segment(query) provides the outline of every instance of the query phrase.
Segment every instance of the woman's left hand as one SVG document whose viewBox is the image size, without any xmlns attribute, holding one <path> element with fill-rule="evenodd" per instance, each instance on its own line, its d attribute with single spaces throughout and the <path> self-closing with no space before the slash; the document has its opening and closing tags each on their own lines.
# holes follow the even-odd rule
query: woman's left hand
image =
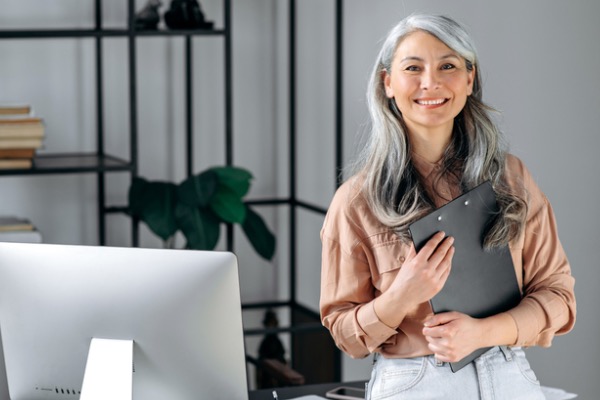
<svg viewBox="0 0 600 400">
<path fill-rule="evenodd" d="M 482 347 L 487 347 L 484 343 L 483 320 L 473 318 L 465 314 L 458 312 L 445 312 L 433 316 L 424 323 L 423 333 L 429 344 L 429 349 L 434 353 L 437 360 L 445 362 L 455 362 L 460 360 L 475 350 Z"/>
</svg>

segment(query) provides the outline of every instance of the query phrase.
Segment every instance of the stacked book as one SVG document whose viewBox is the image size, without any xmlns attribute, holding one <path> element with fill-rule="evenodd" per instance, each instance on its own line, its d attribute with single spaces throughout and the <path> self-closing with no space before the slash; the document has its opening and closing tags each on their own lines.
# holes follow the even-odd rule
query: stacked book
<svg viewBox="0 0 600 400">
<path fill-rule="evenodd" d="M 42 146 L 45 133 L 45 129 L 42 118 L 33 115 L 31 106 L 27 105 L 0 105 L 0 169 L 24 169 L 31 168 L 33 164 L 33 158 L 37 150 Z"/>
<path fill-rule="evenodd" d="M 14 216 L 0 216 L 0 242 L 11 242 L 34 243 L 42 243 L 42 235 L 28 219 Z"/>
</svg>

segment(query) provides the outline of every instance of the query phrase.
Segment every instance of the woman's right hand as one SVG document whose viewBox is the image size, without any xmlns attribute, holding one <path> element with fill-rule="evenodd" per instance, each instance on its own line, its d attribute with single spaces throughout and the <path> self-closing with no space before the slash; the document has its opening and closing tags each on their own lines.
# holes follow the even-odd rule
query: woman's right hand
<svg viewBox="0 0 600 400">
<path fill-rule="evenodd" d="M 397 327 L 406 313 L 397 311 L 412 309 L 417 305 L 428 301 L 442 289 L 450 273 L 454 249 L 452 237 L 445 237 L 445 232 L 438 232 L 417 252 L 412 244 L 405 261 L 391 285 L 375 302 L 375 310 L 380 319 L 390 327 Z"/>
<path fill-rule="evenodd" d="M 395 291 L 403 298 L 413 304 L 419 304 L 428 301 L 438 293 L 443 287 L 449 275 L 451 267 L 452 260 L 454 253 L 454 237 L 445 237 L 445 232 L 438 232 L 416 253 L 414 246 L 412 244 L 405 260 L 389 290 Z"/>
</svg>

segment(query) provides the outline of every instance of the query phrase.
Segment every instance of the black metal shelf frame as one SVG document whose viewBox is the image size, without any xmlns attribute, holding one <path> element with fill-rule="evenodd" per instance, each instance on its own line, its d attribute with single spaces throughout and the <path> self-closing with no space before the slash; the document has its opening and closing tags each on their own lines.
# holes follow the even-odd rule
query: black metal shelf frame
<svg viewBox="0 0 600 400">
<path fill-rule="evenodd" d="M 174 30 L 135 30 L 135 0 L 128 0 L 128 16 L 127 29 L 104 29 L 102 21 L 102 0 L 94 0 L 95 20 L 93 28 L 54 29 L 20 29 L 0 30 L 0 39 L 87 39 L 95 40 L 97 125 L 96 138 L 96 151 L 92 153 L 51 153 L 38 155 L 34 158 L 33 167 L 29 169 L 20 169 L 0 170 L 0 176 L 27 175 L 96 173 L 97 177 L 98 207 L 98 238 L 100 245 L 106 245 L 106 215 L 110 213 L 122 213 L 126 211 L 126 206 L 110 206 L 106 204 L 106 185 L 105 174 L 109 172 L 129 172 L 132 178 L 138 174 L 138 150 L 136 41 L 138 37 L 155 37 L 159 36 L 184 38 L 185 42 L 186 131 L 186 169 L 188 176 L 192 174 L 193 160 L 191 152 L 193 139 L 192 112 L 193 108 L 192 87 L 192 37 L 209 36 L 223 37 L 225 44 L 225 125 L 226 149 L 232 149 L 231 120 L 231 29 L 230 0 L 223 0 L 224 14 L 224 29 Z M 103 39 L 119 37 L 128 39 L 129 110 L 130 118 L 129 136 L 130 140 L 130 148 L 129 161 L 105 153 L 104 102 L 103 77 Z M 132 245 L 137 246 L 139 242 L 138 221 L 132 220 Z M 231 150 L 227 150 L 227 163 L 231 164 Z"/>
<path fill-rule="evenodd" d="M 133 167 L 131 163 L 125 160 L 109 155 L 100 156 L 95 153 L 58 153 L 54 154 L 49 154 L 39 155 L 34 158 L 32 167 L 28 169 L 14 169 L 0 170 L 0 175 L 32 175 L 55 174 L 89 173 L 106 172 L 131 172 Z"/>
<path fill-rule="evenodd" d="M 131 30 L 127 29 L 79 28 L 75 29 L 45 29 L 23 30 L 0 30 L 0 39 L 45 39 L 68 38 L 82 38 L 125 37 L 131 35 Z M 225 34 L 225 29 L 173 30 L 160 29 L 158 30 L 133 30 L 135 36 L 221 36 Z"/>
<path fill-rule="evenodd" d="M 138 143 L 137 125 L 136 38 L 141 37 L 172 36 L 184 38 L 185 57 L 184 61 L 185 69 L 184 73 L 185 79 L 184 85 L 186 89 L 185 96 L 185 147 L 186 175 L 190 176 L 194 173 L 193 153 L 193 63 L 193 38 L 199 36 L 217 36 L 223 38 L 224 52 L 224 122 L 225 150 L 226 165 L 232 165 L 233 161 L 232 151 L 233 147 L 232 126 L 232 79 L 231 34 L 231 0 L 223 0 L 223 29 L 175 30 L 135 30 L 135 17 L 134 0 L 128 0 L 129 29 L 125 33 L 129 39 L 130 120 L 131 142 L 130 147 L 134 173 L 133 176 L 137 175 L 138 167 L 137 161 Z M 139 246 L 139 221 L 132 219 L 132 246 Z M 119 207 L 110 207 L 105 209 L 103 213 L 112 212 L 119 212 L 123 209 Z M 233 242 L 233 233 L 231 228 L 228 228 L 228 241 Z M 97 4 L 102 0 L 96 0 Z"/>
<path fill-rule="evenodd" d="M 249 310 L 263 308 L 279 308 L 284 307 L 292 310 L 290 326 L 278 328 L 246 329 L 244 334 L 248 336 L 272 333 L 291 333 L 293 339 L 295 335 L 308 334 L 315 332 L 326 332 L 325 328 L 321 325 L 319 313 L 306 307 L 298 302 L 297 291 L 297 236 L 298 210 L 304 210 L 322 215 L 326 213 L 327 209 L 323 207 L 300 199 L 297 190 L 297 88 L 297 75 L 296 70 L 297 62 L 296 41 L 297 33 L 296 0 L 289 0 L 289 44 L 289 123 L 288 127 L 289 143 L 289 197 L 284 199 L 271 199 L 250 201 L 250 205 L 286 205 L 290 206 L 289 223 L 290 230 L 289 245 L 290 252 L 288 261 L 290 278 L 289 283 L 289 297 L 287 301 L 244 304 L 242 309 Z M 335 167 L 336 174 L 335 189 L 341 184 L 343 178 L 342 174 L 343 158 L 343 77 L 342 73 L 343 41 L 343 0 L 335 0 L 335 52 L 334 56 L 335 90 Z M 341 352 L 334 346 L 333 374 L 332 381 L 341 381 Z M 232 242 L 228 241 L 228 249 L 232 248 Z M 292 363 L 295 355 L 292 354 Z M 303 316 L 308 318 L 308 323 Z"/>
<path fill-rule="evenodd" d="M 34 39 L 89 38 L 95 41 L 97 113 L 96 153 L 43 154 L 35 157 L 33 168 L 24 170 L 0 170 L 0 176 L 17 175 L 67 174 L 92 173 L 97 175 L 98 211 L 98 234 L 100 246 L 106 244 L 106 214 L 126 212 L 126 206 L 106 205 L 106 173 L 119 172 L 129 173 L 132 178 L 138 175 L 137 73 L 136 43 L 137 37 L 167 36 L 185 38 L 185 108 L 186 128 L 185 136 L 186 150 L 186 172 L 189 177 L 193 172 L 193 83 L 192 46 L 193 38 L 199 36 L 211 36 L 222 37 L 224 41 L 224 66 L 225 164 L 230 166 L 234 164 L 232 123 L 233 119 L 231 5 L 231 0 L 223 0 L 223 28 L 206 30 L 164 30 L 144 31 L 134 30 L 135 10 L 134 0 L 128 0 L 128 18 L 127 29 L 103 29 L 102 24 L 102 0 L 95 0 L 95 24 L 94 28 L 18 30 L 0 30 L 0 39 Z M 325 331 L 319 322 L 298 322 L 298 315 L 305 316 L 314 321 L 319 321 L 319 313 L 306 307 L 297 301 L 296 276 L 298 210 L 304 210 L 322 215 L 326 213 L 325 208 L 300 199 L 297 192 L 296 105 L 297 82 L 296 75 L 297 56 L 296 51 L 296 0 L 289 0 L 289 132 L 289 197 L 257 200 L 249 200 L 250 204 L 258 206 L 286 206 L 290 207 L 289 220 L 290 231 L 289 244 L 289 300 L 283 301 L 243 304 L 243 310 L 285 307 L 292 310 L 291 326 L 273 329 L 245 329 L 245 336 L 287 332 L 293 335 Z M 123 37 L 128 39 L 129 108 L 130 122 L 129 130 L 130 146 L 129 161 L 105 153 L 105 145 L 103 71 L 103 38 Z M 343 19 L 342 0 L 335 0 L 335 153 L 336 188 L 341 183 L 343 158 L 342 149 L 343 130 L 342 123 L 343 108 L 342 99 L 342 47 Z M 341 354 L 338 349 L 334 362 L 334 380 L 341 381 Z M 234 247 L 234 226 L 228 225 L 226 235 L 226 248 L 231 252 Z M 139 246 L 139 222 L 132 218 L 132 246 Z"/>
</svg>

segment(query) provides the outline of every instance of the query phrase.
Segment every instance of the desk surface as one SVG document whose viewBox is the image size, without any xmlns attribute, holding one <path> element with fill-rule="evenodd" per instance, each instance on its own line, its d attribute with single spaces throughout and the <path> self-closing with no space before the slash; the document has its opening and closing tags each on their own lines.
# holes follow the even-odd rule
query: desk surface
<svg viewBox="0 0 600 400">
<path fill-rule="evenodd" d="M 273 400 L 272 392 L 276 389 L 279 399 L 280 400 L 286 400 L 305 395 L 318 395 L 324 397 L 327 391 L 340 386 L 349 386 L 361 388 L 364 388 L 366 382 L 362 381 L 357 382 L 339 383 L 331 383 L 307 385 L 292 387 L 269 389 L 264 389 L 252 391 L 249 394 L 249 400 Z"/>
</svg>

